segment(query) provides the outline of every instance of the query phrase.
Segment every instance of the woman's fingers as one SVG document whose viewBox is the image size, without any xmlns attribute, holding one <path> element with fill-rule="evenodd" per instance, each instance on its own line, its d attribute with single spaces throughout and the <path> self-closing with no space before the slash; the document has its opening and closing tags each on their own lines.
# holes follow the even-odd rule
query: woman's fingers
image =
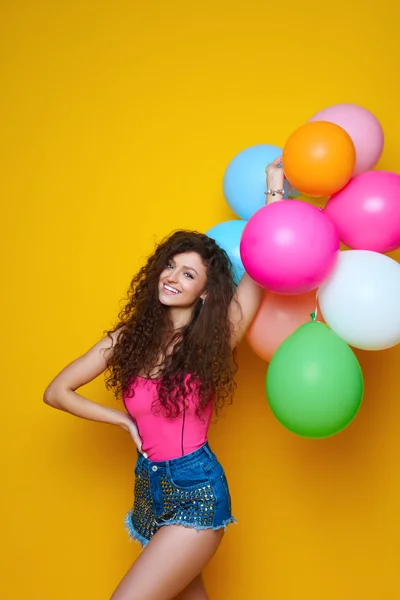
<svg viewBox="0 0 400 600">
<path fill-rule="evenodd" d="M 276 169 L 280 167 L 282 163 L 282 157 L 280 156 L 266 166 L 265 171 L 267 174 L 271 171 Z"/>
<path fill-rule="evenodd" d="M 133 423 L 133 427 L 130 428 L 130 435 L 138 449 L 139 452 L 146 458 L 147 458 L 147 454 L 142 450 L 142 441 L 140 437 L 136 426 Z"/>
</svg>

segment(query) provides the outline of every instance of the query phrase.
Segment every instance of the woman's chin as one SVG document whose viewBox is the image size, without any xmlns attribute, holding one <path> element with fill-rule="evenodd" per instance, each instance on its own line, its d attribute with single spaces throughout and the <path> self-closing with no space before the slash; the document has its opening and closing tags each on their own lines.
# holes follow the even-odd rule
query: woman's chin
<svg viewBox="0 0 400 600">
<path fill-rule="evenodd" d="M 170 296 L 160 292 L 159 296 L 159 300 L 162 305 L 169 307 L 186 309 L 194 305 L 194 302 L 193 304 L 189 304 L 183 299 L 179 297 L 178 299 L 176 296 Z"/>
<path fill-rule="evenodd" d="M 159 299 L 160 303 L 166 306 L 180 306 L 180 302 L 179 301 L 176 297 L 167 295 L 168 294 L 160 293 L 159 295 Z"/>
<path fill-rule="evenodd" d="M 159 299 L 160 303 L 163 305 L 167 306 L 171 306 L 171 303 L 168 298 L 166 298 L 161 295 L 160 294 Z"/>
</svg>

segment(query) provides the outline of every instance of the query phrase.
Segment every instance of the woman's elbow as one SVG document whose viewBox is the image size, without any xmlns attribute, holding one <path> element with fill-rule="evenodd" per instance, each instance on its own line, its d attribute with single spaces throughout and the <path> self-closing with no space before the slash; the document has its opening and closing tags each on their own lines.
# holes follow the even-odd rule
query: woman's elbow
<svg viewBox="0 0 400 600">
<path fill-rule="evenodd" d="M 45 404 L 54 408 L 61 408 L 60 404 L 58 399 L 59 395 L 56 388 L 52 387 L 52 385 L 49 385 L 44 392 L 43 396 L 43 400 Z"/>
</svg>

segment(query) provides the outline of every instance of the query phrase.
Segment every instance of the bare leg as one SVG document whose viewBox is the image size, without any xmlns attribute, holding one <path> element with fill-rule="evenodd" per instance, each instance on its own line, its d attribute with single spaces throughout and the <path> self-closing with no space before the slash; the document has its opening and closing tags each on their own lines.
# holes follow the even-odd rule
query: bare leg
<svg viewBox="0 0 400 600">
<path fill-rule="evenodd" d="M 205 589 L 201 574 L 195 578 L 179 595 L 175 597 L 175 600 L 208 600 L 208 596 Z"/>
<path fill-rule="evenodd" d="M 223 529 L 216 531 L 210 529 L 197 531 L 194 529 L 176 525 L 162 527 L 143 551 L 125 576 L 112 596 L 111 600 L 172 600 L 193 582 L 192 589 L 200 589 L 198 581 L 194 581 L 215 553 L 223 537 Z M 203 596 L 198 599 L 206 600 L 207 596 Z"/>
</svg>

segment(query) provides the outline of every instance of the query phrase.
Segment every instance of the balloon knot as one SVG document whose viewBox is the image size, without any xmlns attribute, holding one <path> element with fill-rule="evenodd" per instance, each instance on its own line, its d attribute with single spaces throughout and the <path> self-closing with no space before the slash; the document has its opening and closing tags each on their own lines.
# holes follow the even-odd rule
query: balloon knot
<svg viewBox="0 0 400 600">
<path fill-rule="evenodd" d="M 315 322 L 316 320 L 316 314 L 317 313 L 313 312 L 309 314 L 311 315 L 310 316 L 312 320 L 312 322 Z"/>
</svg>

